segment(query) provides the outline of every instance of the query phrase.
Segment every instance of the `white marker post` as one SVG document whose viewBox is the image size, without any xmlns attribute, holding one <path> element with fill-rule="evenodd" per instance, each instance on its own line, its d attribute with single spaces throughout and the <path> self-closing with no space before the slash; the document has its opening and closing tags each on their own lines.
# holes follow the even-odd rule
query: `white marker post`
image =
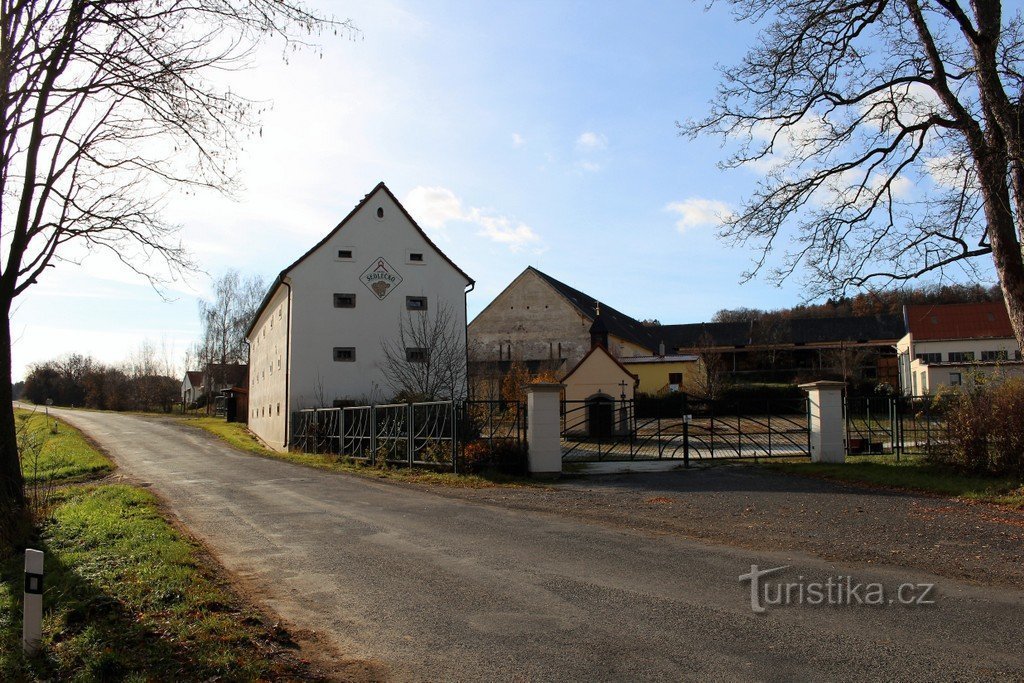
<svg viewBox="0 0 1024 683">
<path fill-rule="evenodd" d="M 25 653 L 31 655 L 36 651 L 42 636 L 43 569 L 44 553 L 38 550 L 28 549 L 25 552 L 25 579 L 23 625 L 23 649 Z"/>
</svg>

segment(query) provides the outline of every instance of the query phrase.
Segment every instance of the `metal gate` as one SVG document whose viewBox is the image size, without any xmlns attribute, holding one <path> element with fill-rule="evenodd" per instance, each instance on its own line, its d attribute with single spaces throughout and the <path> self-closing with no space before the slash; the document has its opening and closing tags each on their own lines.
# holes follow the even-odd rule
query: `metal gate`
<svg viewBox="0 0 1024 683">
<path fill-rule="evenodd" d="M 943 402 L 933 397 L 875 396 L 844 396 L 844 417 L 847 455 L 893 455 L 897 458 L 907 454 L 925 454 L 942 447 L 948 440 L 947 425 Z"/>
<path fill-rule="evenodd" d="M 563 462 L 662 460 L 677 459 L 687 464 L 692 460 L 793 457 L 810 457 L 807 399 L 745 405 L 743 410 L 728 410 L 712 401 L 691 400 L 686 403 L 685 412 L 674 416 L 655 414 L 638 415 L 635 402 L 631 400 L 605 401 L 563 401 L 561 412 L 561 435 Z"/>
</svg>

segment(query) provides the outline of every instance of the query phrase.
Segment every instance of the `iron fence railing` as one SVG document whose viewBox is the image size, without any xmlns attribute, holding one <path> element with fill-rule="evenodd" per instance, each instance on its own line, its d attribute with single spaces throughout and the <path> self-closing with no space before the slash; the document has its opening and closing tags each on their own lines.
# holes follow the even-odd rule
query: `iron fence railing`
<svg viewBox="0 0 1024 683">
<path fill-rule="evenodd" d="M 525 403 L 494 401 L 433 401 L 425 402 L 300 410 L 293 414 L 291 448 L 304 453 L 331 455 L 378 464 L 440 467 L 458 471 L 467 465 L 479 468 L 492 464 L 500 454 L 504 469 L 525 471 L 526 427 Z"/>
<path fill-rule="evenodd" d="M 715 402 L 703 400 L 682 401 L 680 414 L 674 416 L 642 414 L 633 400 L 562 401 L 561 413 L 563 461 L 599 461 L 681 459 L 686 465 L 692 459 L 808 457 L 810 447 L 806 399 L 759 403 L 747 412 L 737 412 L 735 402 L 730 403 L 732 410 L 721 414 Z"/>
<path fill-rule="evenodd" d="M 914 398 L 901 396 L 845 396 L 844 401 L 844 416 L 847 455 L 889 454 L 899 458 L 903 455 L 918 454 L 928 454 L 945 447 L 949 439 L 945 404 L 941 399 L 933 397 Z"/>
</svg>

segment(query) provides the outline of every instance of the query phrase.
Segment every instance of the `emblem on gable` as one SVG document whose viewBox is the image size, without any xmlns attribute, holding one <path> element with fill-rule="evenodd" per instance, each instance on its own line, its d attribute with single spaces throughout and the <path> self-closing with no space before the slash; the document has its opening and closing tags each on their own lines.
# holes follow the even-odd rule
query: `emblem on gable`
<svg viewBox="0 0 1024 683">
<path fill-rule="evenodd" d="M 379 300 L 383 300 L 387 295 L 401 283 L 403 279 L 382 256 L 373 261 L 369 267 L 362 273 L 361 278 L 364 284 Z"/>
</svg>

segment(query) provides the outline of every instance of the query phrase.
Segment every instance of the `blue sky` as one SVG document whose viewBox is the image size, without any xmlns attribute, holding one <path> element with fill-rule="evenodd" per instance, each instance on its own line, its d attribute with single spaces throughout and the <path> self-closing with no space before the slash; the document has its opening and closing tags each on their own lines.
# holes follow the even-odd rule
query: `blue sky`
<svg viewBox="0 0 1024 683">
<path fill-rule="evenodd" d="M 735 64 L 755 38 L 753 28 L 735 23 L 724 5 L 705 12 L 702 3 L 494 2 L 452 3 L 399 1 L 316 3 L 336 16 L 351 18 L 362 31 L 355 39 L 323 37 L 323 51 L 289 54 L 285 65 L 279 44 L 260 51 L 254 70 L 232 76 L 232 86 L 250 97 L 273 102 L 261 134 L 242 151 L 243 189 L 235 202 L 216 196 L 176 197 L 167 208 L 207 275 L 216 275 L 231 267 L 269 279 L 323 236 L 378 182 L 383 179 L 445 252 L 478 282 L 468 302 L 471 317 L 530 264 L 636 317 L 678 323 L 705 320 L 720 308 L 788 306 L 801 299 L 798 281 L 779 289 L 763 281 L 738 284 L 753 252 L 729 248 L 715 239 L 714 210 L 736 204 L 757 178 L 753 171 L 720 172 L 714 164 L 724 155 L 717 140 L 689 141 L 678 136 L 674 122 L 704 113 L 717 81 L 716 63 Z M 75 350 L 109 362 L 120 361 L 147 338 L 177 361 L 198 332 L 197 300 L 208 293 L 210 276 L 200 273 L 157 294 L 144 282 L 102 256 L 90 256 L 80 267 L 61 263 L 24 296 L 13 319 L 15 378 L 30 363 Z"/>
</svg>

